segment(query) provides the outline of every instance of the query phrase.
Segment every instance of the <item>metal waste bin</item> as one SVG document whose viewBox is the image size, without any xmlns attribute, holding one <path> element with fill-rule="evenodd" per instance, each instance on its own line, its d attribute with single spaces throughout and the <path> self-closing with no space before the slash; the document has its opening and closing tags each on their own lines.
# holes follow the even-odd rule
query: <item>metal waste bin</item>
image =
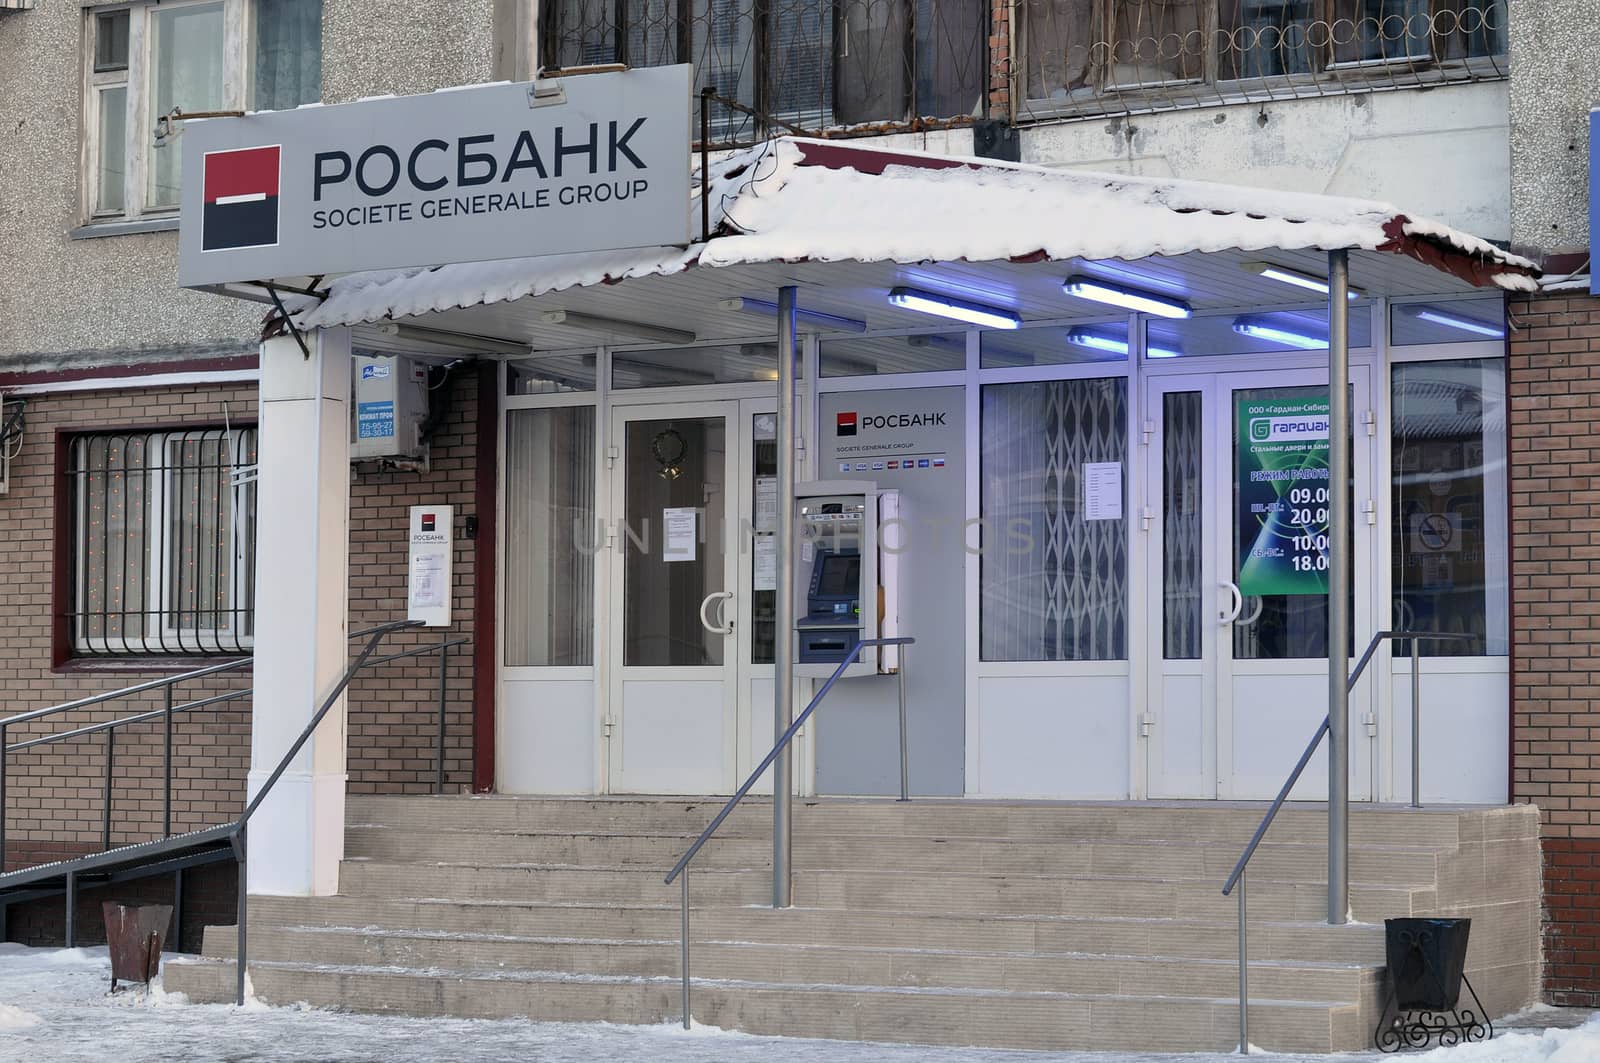
<svg viewBox="0 0 1600 1063">
<path fill-rule="evenodd" d="M 147 983 L 158 973 L 162 950 L 173 910 L 171 905 L 146 904 L 142 905 L 108 901 L 103 903 L 103 917 L 112 966 L 111 990 L 116 991 L 119 981 Z"/>
<path fill-rule="evenodd" d="M 1455 1009 L 1459 999 L 1471 925 L 1470 918 L 1393 918 L 1385 920 L 1387 965 L 1399 1009 L 1437 1011 Z"/>
</svg>

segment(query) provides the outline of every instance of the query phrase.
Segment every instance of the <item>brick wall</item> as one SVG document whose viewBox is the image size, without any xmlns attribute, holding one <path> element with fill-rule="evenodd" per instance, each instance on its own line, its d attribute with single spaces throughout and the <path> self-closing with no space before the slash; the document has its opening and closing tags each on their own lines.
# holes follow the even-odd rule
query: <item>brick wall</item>
<svg viewBox="0 0 1600 1063">
<path fill-rule="evenodd" d="M 1513 325 L 1508 377 L 1512 541 L 1513 733 L 1513 799 L 1537 804 L 1543 809 L 1545 991 L 1552 1004 L 1600 1006 L 1600 659 L 1600 482 L 1600 299 L 1575 295 L 1515 299 L 1509 308 Z"/>
<path fill-rule="evenodd" d="M 1013 58 L 1010 49 L 1010 36 L 1011 0 L 991 0 L 988 47 L 989 62 L 988 117 L 996 119 L 1009 119 L 1011 114 L 1011 75 Z"/>
<path fill-rule="evenodd" d="M 0 688 L 6 693 L 0 716 L 52 705 L 198 666 L 197 662 L 75 662 L 52 668 L 51 599 L 56 521 L 56 430 L 212 423 L 253 421 L 256 389 L 250 384 L 60 393 L 28 397 L 26 438 L 12 469 L 11 492 L 0 497 L 0 620 Z M 352 482 L 350 629 L 356 631 L 405 616 L 407 508 L 413 504 L 452 504 L 456 507 L 455 616 L 450 638 L 471 637 L 474 627 L 474 544 L 462 536 L 466 516 L 475 515 L 477 369 L 470 365 L 455 370 L 433 396 L 448 412 L 433 436 L 430 472 L 377 471 L 363 464 Z M 433 790 L 438 719 L 438 656 L 431 654 L 379 665 L 353 682 L 348 706 L 350 791 L 424 794 Z M 16 868 L 99 850 L 103 840 L 105 738 L 99 734 L 9 755 L 7 767 L 7 868 Z M 222 823 L 241 812 L 249 753 L 249 699 L 243 698 L 220 709 L 184 713 L 174 731 L 173 830 L 184 831 Z M 117 730 L 111 844 L 125 844 L 159 836 L 162 824 L 162 729 L 156 721 Z M 471 783 L 473 670 L 471 642 L 452 651 L 447 680 L 447 788 L 456 792 Z M 160 692 L 14 727 L 6 736 L 10 743 L 160 707 Z M 18 906 L 10 919 L 12 939 L 48 941 L 59 932 L 60 902 Z M 196 872 L 190 899 L 198 912 L 213 901 L 231 911 L 231 872 Z M 180 688 L 180 700 L 249 687 L 247 668 L 239 675 L 196 680 Z M 383 653 L 437 644 L 440 633 L 404 633 L 385 641 Z M 100 891 L 89 891 L 83 902 L 97 913 Z M 135 894 L 169 887 L 133 886 Z M 204 896 L 212 885 L 222 891 L 215 899 Z"/>
</svg>

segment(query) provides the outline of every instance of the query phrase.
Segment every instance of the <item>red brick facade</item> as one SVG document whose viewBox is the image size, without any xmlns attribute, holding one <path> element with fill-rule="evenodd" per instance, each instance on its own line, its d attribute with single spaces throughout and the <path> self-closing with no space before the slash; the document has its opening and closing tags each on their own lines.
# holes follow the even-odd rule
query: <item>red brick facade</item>
<svg viewBox="0 0 1600 1063">
<path fill-rule="evenodd" d="M 0 538 L 0 638 L 7 647 L 0 673 L 9 697 L 0 714 L 10 715 L 116 689 L 214 661 L 74 661 L 52 668 L 52 585 L 57 527 L 57 450 L 63 431 L 251 422 L 255 419 L 256 385 L 247 383 L 66 392 L 27 396 L 27 432 L 0 505 L 7 534 Z M 449 637 L 471 639 L 474 630 L 476 543 L 465 539 L 461 528 L 477 508 L 478 369 L 470 363 L 454 370 L 432 398 L 448 410 L 433 436 L 428 473 L 381 471 L 363 463 L 351 485 L 350 629 L 354 631 L 403 617 L 405 609 L 407 507 L 417 503 L 456 506 L 455 621 Z M 348 757 L 351 792 L 426 793 L 435 785 L 439 659 L 431 654 L 379 665 L 354 681 L 348 705 Z M 103 842 L 105 735 L 96 734 L 11 754 L 7 763 L 7 868 L 13 868 L 96 851 Z M 224 822 L 241 811 L 250 750 L 248 697 L 181 715 L 174 731 L 172 829 L 178 833 Z M 161 835 L 162 727 L 158 721 L 117 729 L 110 842 L 117 846 Z M 475 672 L 471 642 L 452 651 L 446 689 L 446 783 L 450 790 L 471 785 Z M 159 691 L 14 727 L 5 735 L 9 744 L 131 714 L 162 705 Z M 59 900 L 15 907 L 10 914 L 10 936 L 19 940 L 48 940 L 60 921 Z M 195 871 L 188 901 L 200 913 L 210 904 L 231 906 L 232 869 Z M 239 673 L 192 681 L 177 689 L 180 702 L 249 686 L 248 668 Z M 437 643 L 441 634 L 402 632 L 385 642 L 384 653 Z M 117 896 L 167 892 L 169 884 L 148 884 L 119 890 Z M 79 920 L 89 941 L 98 930 L 98 915 Z M 88 891 L 83 902 L 97 911 L 100 891 Z"/>
<path fill-rule="evenodd" d="M 1012 74 L 1013 58 L 1011 51 L 1011 0 L 991 0 L 990 25 L 988 41 L 989 71 L 988 98 L 988 117 L 995 119 L 1009 119 L 1011 115 Z"/>
<path fill-rule="evenodd" d="M 1546 999 L 1558 1005 L 1600 1006 L 1600 665 L 1594 658 L 1600 635 L 1600 457 L 1600 299 L 1578 295 L 1519 298 L 1509 304 L 1512 326 L 1508 372 L 1512 563 L 1513 711 L 1513 797 L 1540 805 L 1544 822 L 1545 890 L 1544 955 Z"/>
</svg>

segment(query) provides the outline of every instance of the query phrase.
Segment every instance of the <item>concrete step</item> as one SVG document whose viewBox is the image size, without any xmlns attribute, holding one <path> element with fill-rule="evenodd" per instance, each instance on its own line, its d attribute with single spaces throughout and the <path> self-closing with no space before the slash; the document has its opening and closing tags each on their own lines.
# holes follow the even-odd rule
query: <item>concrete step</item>
<svg viewBox="0 0 1600 1063">
<path fill-rule="evenodd" d="M 805 908 L 715 907 L 696 905 L 690 916 L 696 938 L 830 946 L 862 946 L 911 949 L 929 947 L 1038 953 L 1100 953 L 1142 956 L 1232 959 L 1237 953 L 1236 920 L 1192 920 L 1106 917 L 986 916 L 979 914 L 869 911 Z M 540 902 L 405 900 L 338 896 L 317 898 L 255 897 L 250 902 L 251 933 L 277 926 L 368 927 L 447 934 L 618 940 L 677 940 L 681 917 L 676 905 L 549 904 Z M 1382 958 L 1383 929 L 1380 925 L 1360 924 L 1332 927 L 1317 921 L 1271 921 L 1252 907 L 1250 947 L 1253 960 L 1291 960 L 1312 957 L 1323 963 L 1366 964 Z M 231 938 L 232 927 L 218 933 Z"/>
<path fill-rule="evenodd" d="M 801 869 L 794 874 L 794 902 L 802 907 L 1034 915 L 1105 915 L 1138 918 L 1225 919 L 1233 915 L 1237 902 L 1221 895 L 1217 880 L 1203 879 L 1162 881 L 1131 876 L 1059 875 L 996 875 L 868 870 Z M 341 864 L 340 891 L 346 895 L 393 899 L 432 898 L 590 903 L 677 904 L 680 886 L 666 884 L 659 869 L 405 863 L 357 859 Z M 1263 919 L 1309 920 L 1326 912 L 1326 888 L 1320 883 L 1278 883 L 1253 874 L 1249 880 L 1251 908 Z M 770 897 L 770 873 L 752 870 L 708 869 L 691 872 L 691 896 L 693 905 L 757 905 Z M 1431 883 L 1428 888 L 1353 886 L 1350 903 L 1358 918 L 1411 913 L 1421 898 L 1432 901 Z"/>
<path fill-rule="evenodd" d="M 695 979 L 693 1008 L 696 1021 L 752 1033 L 840 1039 L 1045 1050 L 1227 1051 L 1237 1043 L 1236 1003 L 1214 998 L 1137 997 L 1041 992 L 994 992 L 949 988 L 810 986 L 803 991 L 778 983 Z M 303 1002 L 316 1006 L 366 1012 L 475 1017 L 524 1017 L 538 1021 L 669 1022 L 681 1017 L 677 978 L 568 977 L 546 972 L 505 970 L 486 974 L 251 961 L 250 979 L 257 998 L 276 1005 Z M 1262 998 L 1251 1000 L 1251 1038 L 1286 1051 L 1326 1052 L 1360 1048 L 1368 1036 L 1355 1003 L 1285 1001 Z M 200 1003 L 232 1000 L 234 977 L 231 960 L 173 960 L 166 963 L 164 985 Z"/>
<path fill-rule="evenodd" d="M 994 990 L 1221 998 L 1237 992 L 1237 960 L 1074 953 L 1040 953 L 944 948 L 891 948 L 853 945 L 779 944 L 721 939 L 715 926 L 694 933 L 691 969 L 701 978 L 809 985 L 823 983 L 869 986 L 943 987 Z M 249 944 L 252 961 L 296 962 L 313 955 L 322 964 L 460 971 L 516 969 L 610 976 L 674 977 L 680 973 L 680 943 L 676 940 L 622 940 L 500 936 L 477 933 L 445 933 L 346 927 L 270 927 L 253 932 Z M 1280 1000 L 1356 1000 L 1375 987 L 1381 966 L 1263 960 L 1252 964 L 1252 978 Z M 223 959 L 235 956 L 236 933 L 207 932 L 205 954 Z"/>
<path fill-rule="evenodd" d="M 1243 850 L 1227 843 L 1186 840 L 1134 841 L 1051 841 L 1018 837 L 956 837 L 845 835 L 798 835 L 792 844 L 795 867 L 823 869 L 883 869 L 1041 874 L 1088 874 L 1169 878 L 1214 878 L 1220 886 Z M 445 829 L 426 831 L 389 827 L 350 827 L 346 840 L 346 857 L 380 860 L 472 864 L 528 864 L 562 866 L 670 868 L 691 843 L 687 836 L 664 834 L 560 833 Z M 1405 846 L 1351 846 L 1351 880 L 1367 884 L 1411 884 L 1434 881 L 1441 849 Z M 1259 880 L 1318 882 L 1326 880 L 1326 845 L 1301 845 L 1274 840 L 1262 844 L 1251 862 L 1251 873 Z M 770 841 L 765 837 L 719 836 L 711 839 L 695 858 L 695 869 L 759 868 L 770 865 Z"/>
<path fill-rule="evenodd" d="M 1186 802 L 1014 803 L 921 799 L 904 804 L 890 800 L 826 798 L 795 802 L 795 836 L 854 834 L 902 836 L 1001 837 L 1070 840 L 1098 839 L 1220 841 L 1245 845 L 1265 811 L 1265 803 Z M 419 831 L 450 829 L 563 833 L 663 833 L 694 837 L 720 809 L 723 798 L 651 799 L 352 795 L 346 800 L 349 826 L 380 825 Z M 1358 805 L 1351 810 L 1351 841 L 1357 845 L 1387 845 L 1399 836 L 1421 848 L 1444 848 L 1476 837 L 1537 836 L 1537 817 L 1516 814 L 1516 809 L 1476 810 L 1464 817 L 1459 809 Z M 1314 844 L 1326 837 L 1325 807 L 1298 803 L 1285 806 L 1268 835 L 1275 842 Z M 733 811 L 718 836 L 771 836 L 771 807 L 768 799 L 749 798 Z"/>
</svg>

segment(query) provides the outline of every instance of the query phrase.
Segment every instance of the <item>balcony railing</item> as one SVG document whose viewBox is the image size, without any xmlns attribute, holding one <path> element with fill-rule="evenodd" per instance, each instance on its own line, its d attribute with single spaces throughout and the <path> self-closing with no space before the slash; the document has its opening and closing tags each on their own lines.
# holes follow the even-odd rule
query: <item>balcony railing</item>
<svg viewBox="0 0 1600 1063">
<path fill-rule="evenodd" d="M 1131 114 L 1235 102 L 1256 102 L 1507 78 L 1507 0 L 1021 0 L 1018 31 L 1022 67 L 1015 80 L 1019 119 Z"/>
<path fill-rule="evenodd" d="M 987 85 L 989 4 L 982 0 L 548 0 L 541 9 L 542 62 L 547 69 L 613 63 L 639 67 L 692 63 L 697 91 L 708 86 L 762 114 L 811 131 L 906 126 L 925 118 L 963 120 L 981 112 Z M 750 142 L 771 133 L 764 120 L 720 105 L 712 110 L 712 136 L 719 145 Z"/>
</svg>

